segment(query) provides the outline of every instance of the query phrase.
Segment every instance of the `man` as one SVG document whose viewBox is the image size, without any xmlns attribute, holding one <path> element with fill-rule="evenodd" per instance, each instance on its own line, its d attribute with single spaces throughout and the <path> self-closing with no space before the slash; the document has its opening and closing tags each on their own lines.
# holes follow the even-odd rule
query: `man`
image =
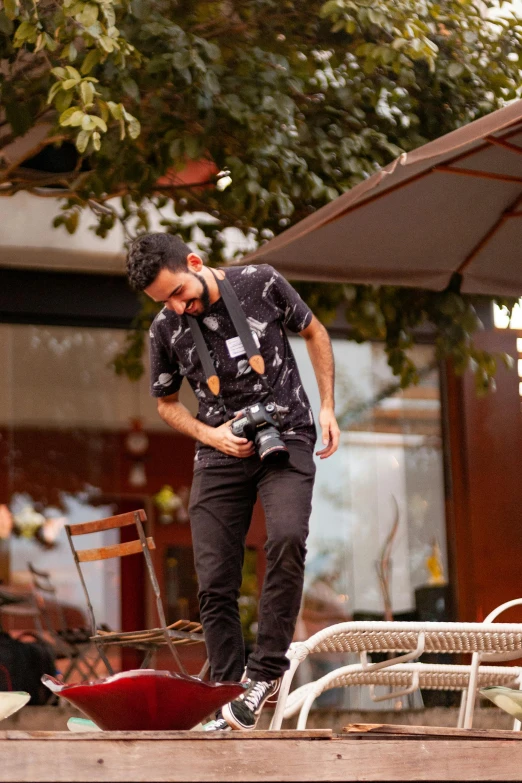
<svg viewBox="0 0 522 783">
<path fill-rule="evenodd" d="M 245 660 L 238 606 L 245 541 L 258 492 L 265 511 L 267 531 L 267 567 L 259 608 L 257 643 L 246 665 L 246 692 L 225 707 L 208 726 L 209 730 L 254 729 L 264 703 L 277 689 L 278 681 L 289 665 L 285 654 L 292 639 L 301 600 L 307 536 L 315 471 L 313 452 L 316 435 L 312 413 L 284 327 L 301 335 L 305 340 L 318 383 L 321 401 L 319 420 L 324 448 L 316 453 L 324 460 L 338 449 L 339 431 L 334 413 L 334 362 L 328 333 L 288 282 L 268 265 L 212 270 L 178 238 L 168 234 L 154 233 L 136 238 L 128 254 L 127 268 L 130 284 L 164 306 L 150 328 L 151 392 L 158 400 L 159 415 L 175 430 L 197 440 L 189 512 L 199 590 L 200 612 L 214 681 L 239 681 L 243 676 Z M 233 435 L 231 421 L 243 408 L 272 399 L 276 405 L 281 438 L 288 451 L 288 461 L 261 460 L 251 440 Z M 264 360 L 266 381 L 253 371 L 220 292 L 223 277 L 231 284 Z M 211 392 L 187 316 L 196 318 L 222 390 L 220 398 Z M 186 376 L 200 404 L 196 419 L 178 399 L 182 378 Z"/>
</svg>

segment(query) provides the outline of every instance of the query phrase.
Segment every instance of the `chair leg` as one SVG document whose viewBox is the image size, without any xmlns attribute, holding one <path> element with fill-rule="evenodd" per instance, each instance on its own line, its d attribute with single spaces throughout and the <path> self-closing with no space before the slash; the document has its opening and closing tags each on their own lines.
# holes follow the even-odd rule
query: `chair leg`
<svg viewBox="0 0 522 783">
<path fill-rule="evenodd" d="M 520 731 L 522 725 L 520 720 L 516 719 L 515 718 L 513 725 L 513 730 L 516 731 Z M 521 674 L 518 678 L 519 690 L 522 690 L 522 676 Z"/>
<path fill-rule="evenodd" d="M 96 679 L 99 677 L 98 673 L 95 669 L 93 664 L 90 662 L 85 653 L 78 648 L 76 648 L 76 656 L 77 664 L 76 669 L 83 675 L 83 673 L 79 666 L 80 662 L 86 670 L 87 678 L 89 675 Z M 99 659 L 99 653 L 96 657 L 95 664 Z"/>
<path fill-rule="evenodd" d="M 102 660 L 110 676 L 114 676 L 114 672 L 103 650 L 101 645 L 96 644 L 97 650 L 98 650 L 99 656 Z"/>
<path fill-rule="evenodd" d="M 270 730 L 280 730 L 284 715 L 284 711 L 290 688 L 295 672 L 301 661 L 298 657 L 290 658 L 290 667 L 285 673 L 282 680 L 276 707 L 270 726 Z"/>
<path fill-rule="evenodd" d="M 210 667 L 210 663 L 208 658 L 207 658 L 200 671 L 197 676 L 198 679 L 203 679 L 205 676 Z"/>
<path fill-rule="evenodd" d="M 458 719 L 457 724 L 457 728 L 463 728 L 466 705 L 467 699 L 467 689 L 463 689 L 461 693 L 461 698 Z"/>
<path fill-rule="evenodd" d="M 146 669 L 152 657 L 156 651 L 156 647 L 149 647 L 151 648 L 147 649 L 146 653 L 140 666 L 140 669 Z"/>
<path fill-rule="evenodd" d="M 297 725 L 297 730 L 305 730 L 310 710 L 314 702 L 323 691 L 323 688 L 318 688 L 316 687 L 311 689 L 307 695 L 299 713 Z"/>
<path fill-rule="evenodd" d="M 476 693 L 478 677 L 478 673 L 481 657 L 479 653 L 473 653 L 469 680 L 464 719 L 464 728 L 468 729 L 472 728 L 474 710 L 476 698 Z"/>
<path fill-rule="evenodd" d="M 64 683 L 66 683 L 71 674 L 76 670 L 81 674 L 80 670 L 78 668 L 78 661 L 73 658 L 69 658 L 69 666 L 63 674 L 62 678 Z"/>
<path fill-rule="evenodd" d="M 99 675 L 95 668 L 95 663 L 99 660 L 99 656 L 97 656 L 96 661 L 92 664 L 85 658 L 82 655 L 82 660 L 87 668 L 89 673 L 96 679 L 100 676 Z"/>
</svg>

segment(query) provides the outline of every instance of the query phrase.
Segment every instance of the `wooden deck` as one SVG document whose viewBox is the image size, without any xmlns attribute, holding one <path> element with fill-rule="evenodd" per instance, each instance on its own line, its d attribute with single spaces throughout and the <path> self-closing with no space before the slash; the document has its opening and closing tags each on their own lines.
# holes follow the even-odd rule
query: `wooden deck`
<svg viewBox="0 0 522 783">
<path fill-rule="evenodd" d="M 471 732 L 413 727 L 373 727 L 354 725 L 337 735 L 325 730 L 211 734 L 199 732 L 109 732 L 91 733 L 0 731 L 0 781 L 126 781 L 271 781 L 492 780 L 520 780 L 522 767 L 522 742 L 519 735 L 504 731 L 481 731 Z"/>
</svg>

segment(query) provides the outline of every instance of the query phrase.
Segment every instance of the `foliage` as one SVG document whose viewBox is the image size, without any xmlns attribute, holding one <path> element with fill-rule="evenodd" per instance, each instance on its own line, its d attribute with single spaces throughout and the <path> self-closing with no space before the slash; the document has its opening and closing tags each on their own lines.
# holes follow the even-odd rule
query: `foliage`
<svg viewBox="0 0 522 783">
<path fill-rule="evenodd" d="M 469 366 L 474 372 L 476 390 L 479 395 L 495 390 L 495 375 L 500 362 L 508 368 L 514 367 L 514 359 L 508 354 L 493 355 L 476 347 L 473 341 L 473 332 L 484 328 L 476 312 L 490 303 L 489 297 L 480 296 L 462 296 L 450 286 L 446 291 L 438 292 L 388 286 L 377 287 L 353 285 L 337 286 L 335 299 L 331 295 L 330 287 L 324 284 L 297 283 L 296 287 L 324 322 L 329 322 L 342 308 L 350 328 L 350 337 L 360 343 L 371 340 L 384 342 L 389 364 L 398 381 L 398 386 L 403 388 L 421 381 L 421 371 L 408 353 L 421 333 L 434 340 L 436 361 L 451 357 L 455 373 L 462 374 Z M 510 309 L 516 301 L 497 298 L 499 304 Z M 393 385 L 383 396 L 398 391 Z"/>
<path fill-rule="evenodd" d="M 211 262 L 222 259 L 224 228 L 235 227 L 262 241 L 336 197 L 397 156 L 501 106 L 517 95 L 522 24 L 513 14 L 492 24 L 483 17 L 494 2 L 410 0 L 333 0 L 302 3 L 292 0 L 5 0 L 0 11 L 0 89 L 5 118 L 0 126 L 0 153 L 17 135 L 42 130 L 34 145 L 15 160 L 0 162 L 0 194 L 11 195 L 21 190 L 66 200 L 55 223 L 74 233 L 81 210 L 89 206 L 97 216 L 96 232 L 102 237 L 120 220 L 129 234 L 148 229 L 152 210 L 156 209 L 166 230 L 188 234 L 179 221 L 184 212 L 206 211 L 217 221 L 201 224 Z M 418 324 L 429 319 L 439 331 L 438 348 L 455 356 L 460 369 L 474 360 L 487 381 L 494 370 L 491 358 L 472 352 L 470 338 L 474 322 L 472 302 L 454 290 L 446 295 L 360 287 L 331 286 L 320 290 L 329 310 L 348 293 L 348 316 L 361 340 L 384 333 L 392 367 L 406 385 L 416 379 L 405 353 L 415 322 L 404 323 L 403 304 L 412 305 Z M 182 182 L 175 178 L 189 160 L 213 161 L 206 182 Z M 70 165 L 49 164 L 57 144 L 64 153 L 73 142 L 78 153 Z M 135 339 L 130 372 L 135 378 L 139 371 L 139 341 Z M 447 315 L 448 302 L 453 302 L 458 324 Z"/>
</svg>

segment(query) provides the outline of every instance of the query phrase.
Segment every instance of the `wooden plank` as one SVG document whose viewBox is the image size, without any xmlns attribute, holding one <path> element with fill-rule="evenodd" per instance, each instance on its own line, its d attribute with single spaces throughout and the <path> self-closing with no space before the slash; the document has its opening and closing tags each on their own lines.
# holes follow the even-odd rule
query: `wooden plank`
<svg viewBox="0 0 522 783">
<path fill-rule="evenodd" d="M 135 524 L 134 512 L 126 512 L 126 513 L 94 521 L 67 526 L 71 536 L 83 535 L 107 530 L 116 528 L 120 528 L 131 524 Z M 140 508 L 137 512 L 142 523 L 146 521 L 146 515 L 144 510 Z"/>
<path fill-rule="evenodd" d="M 198 740 L 204 742 L 210 740 L 253 740 L 310 739 L 330 740 L 334 736 L 331 729 L 296 730 L 241 732 L 168 731 L 117 731 L 72 733 L 68 731 L 25 731 L 11 730 L 0 732 L 0 740 L 20 740 L 75 741 L 90 740 L 133 741 L 191 741 Z"/>
<path fill-rule="evenodd" d="M 387 724 L 347 724 L 341 731 L 347 736 L 357 735 L 359 737 L 378 737 L 382 739 L 386 736 L 396 739 L 400 737 L 407 739 L 429 739 L 433 738 L 466 740 L 479 739 L 486 741 L 504 739 L 516 741 L 522 741 L 522 732 L 517 731 L 486 729 L 464 729 L 460 728 Z"/>
<path fill-rule="evenodd" d="M 431 740 L 417 743 L 400 740 L 365 742 L 334 738 L 329 741 L 316 741 L 308 739 L 282 739 L 258 741 L 250 734 L 244 739 L 199 740 L 175 742 L 146 739 L 106 740 L 102 735 L 100 739 L 80 738 L 70 742 L 54 742 L 51 746 L 46 739 L 32 739 L 21 744 L 16 739 L 0 740 L 0 783 L 15 780 L 19 783 L 55 781 L 59 783 L 75 783 L 81 781 L 125 782 L 202 781 L 301 781 L 492 780 L 519 780 L 522 766 L 522 743 L 504 740 L 494 743 L 481 741 Z"/>
<path fill-rule="evenodd" d="M 140 553 L 143 551 L 142 545 L 139 539 L 134 541 L 104 547 L 82 550 L 77 550 L 76 554 L 79 562 L 88 562 L 107 559 Z M 146 539 L 149 550 L 155 550 L 155 545 L 154 540 L 150 537 Z"/>
</svg>

